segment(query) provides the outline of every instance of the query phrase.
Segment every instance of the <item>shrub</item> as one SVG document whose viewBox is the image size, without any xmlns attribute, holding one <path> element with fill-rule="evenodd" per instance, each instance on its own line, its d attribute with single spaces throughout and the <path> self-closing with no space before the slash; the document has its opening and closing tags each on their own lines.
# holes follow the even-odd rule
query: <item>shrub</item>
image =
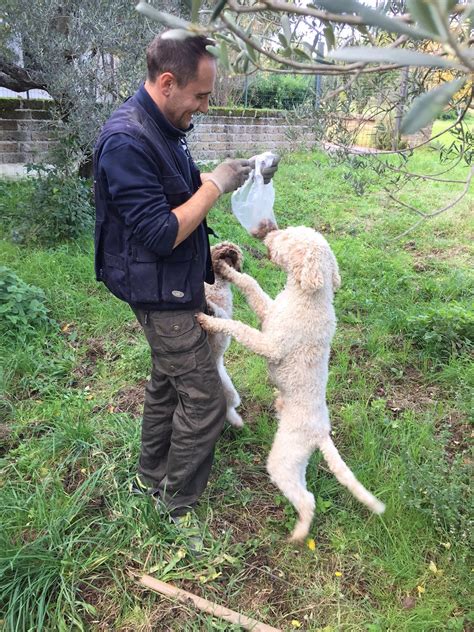
<svg viewBox="0 0 474 632">
<path fill-rule="evenodd" d="M 12 335 L 25 334 L 42 325 L 48 325 L 52 322 L 48 315 L 48 310 L 45 304 L 45 296 L 42 290 L 26 283 L 17 276 L 15 272 L 6 267 L 0 266 L 0 332 L 4 335 Z"/>
<path fill-rule="evenodd" d="M 281 109 L 290 110 L 298 105 L 302 105 L 311 92 L 310 84 L 307 78 L 301 76 L 279 75 L 260 78 L 249 86 L 247 97 L 247 106 L 251 108 L 258 108 Z"/>
<path fill-rule="evenodd" d="M 408 316 L 403 327 L 407 336 L 413 340 L 417 346 L 423 349 L 432 355 L 445 359 L 452 353 L 472 350 L 474 346 L 474 310 L 458 303 L 450 303 L 445 305 L 440 304 L 435 307 L 428 307 L 423 311 L 415 315 Z"/>
<path fill-rule="evenodd" d="M 42 245 L 49 246 L 69 240 L 76 239 L 85 232 L 92 229 L 94 214 L 90 185 L 86 179 L 63 173 L 55 167 L 38 165 L 29 167 L 29 171 L 36 171 L 37 176 L 33 181 L 29 198 L 22 204 L 22 220 L 12 234 L 16 242 L 36 242 Z"/>
</svg>

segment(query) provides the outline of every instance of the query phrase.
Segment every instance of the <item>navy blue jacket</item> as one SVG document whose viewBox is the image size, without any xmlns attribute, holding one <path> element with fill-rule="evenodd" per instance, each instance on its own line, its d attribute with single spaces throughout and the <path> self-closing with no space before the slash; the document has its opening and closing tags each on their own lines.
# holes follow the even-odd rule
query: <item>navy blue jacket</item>
<svg viewBox="0 0 474 632">
<path fill-rule="evenodd" d="M 204 297 L 204 281 L 214 283 L 206 222 L 201 223 L 193 233 L 173 249 L 178 231 L 177 217 L 171 210 L 186 202 L 198 189 L 201 183 L 199 172 L 186 147 L 185 132 L 176 128 L 165 118 L 142 85 L 110 118 L 103 127 L 94 150 L 94 189 L 96 210 L 95 251 L 96 278 L 104 283 L 113 294 L 136 308 L 155 310 L 191 309 L 201 306 Z"/>
</svg>

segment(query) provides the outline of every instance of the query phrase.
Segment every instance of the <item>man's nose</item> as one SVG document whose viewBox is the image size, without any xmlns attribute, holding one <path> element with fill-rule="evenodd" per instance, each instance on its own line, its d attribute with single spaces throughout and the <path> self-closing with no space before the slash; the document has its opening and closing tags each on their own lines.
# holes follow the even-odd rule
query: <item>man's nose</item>
<svg viewBox="0 0 474 632">
<path fill-rule="evenodd" d="M 200 105 L 199 110 L 200 112 L 205 114 L 208 112 L 209 106 L 209 97 L 205 97 L 202 101 Z"/>
</svg>

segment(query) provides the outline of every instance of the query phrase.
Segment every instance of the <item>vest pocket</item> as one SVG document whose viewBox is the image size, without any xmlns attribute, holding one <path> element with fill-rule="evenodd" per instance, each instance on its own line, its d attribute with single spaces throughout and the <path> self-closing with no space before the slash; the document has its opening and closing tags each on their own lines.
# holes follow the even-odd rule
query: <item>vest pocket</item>
<svg viewBox="0 0 474 632">
<path fill-rule="evenodd" d="M 127 301 L 129 300 L 129 288 L 127 280 L 126 264 L 122 257 L 105 252 L 104 253 L 100 280 L 104 281 L 106 285 L 113 294 L 122 300 Z"/>
<path fill-rule="evenodd" d="M 163 258 L 161 262 L 161 298 L 163 302 L 181 304 L 190 302 L 192 298 L 191 276 L 193 261 L 193 256 L 192 252 L 188 251 L 181 252 L 178 246 L 169 257 Z"/>
<path fill-rule="evenodd" d="M 155 303 L 160 301 L 157 262 L 159 258 L 157 254 L 140 245 L 133 245 L 131 256 L 129 262 L 129 274 L 131 301 L 133 303 Z"/>
</svg>

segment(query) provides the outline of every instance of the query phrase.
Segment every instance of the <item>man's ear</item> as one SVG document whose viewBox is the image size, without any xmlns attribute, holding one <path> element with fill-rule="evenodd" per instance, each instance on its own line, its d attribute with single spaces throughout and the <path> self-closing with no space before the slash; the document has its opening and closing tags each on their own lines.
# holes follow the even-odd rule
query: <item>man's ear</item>
<svg viewBox="0 0 474 632">
<path fill-rule="evenodd" d="M 324 284 L 324 279 L 321 268 L 321 264 L 319 248 L 313 244 L 308 246 L 297 248 L 290 257 L 290 264 L 294 277 L 301 287 L 303 291 L 310 292 L 315 291 L 322 288 Z"/>
<path fill-rule="evenodd" d="M 176 84 L 176 80 L 174 76 L 171 72 L 165 72 L 160 75 L 157 79 L 161 93 L 165 96 L 169 96 L 173 88 Z"/>
</svg>

